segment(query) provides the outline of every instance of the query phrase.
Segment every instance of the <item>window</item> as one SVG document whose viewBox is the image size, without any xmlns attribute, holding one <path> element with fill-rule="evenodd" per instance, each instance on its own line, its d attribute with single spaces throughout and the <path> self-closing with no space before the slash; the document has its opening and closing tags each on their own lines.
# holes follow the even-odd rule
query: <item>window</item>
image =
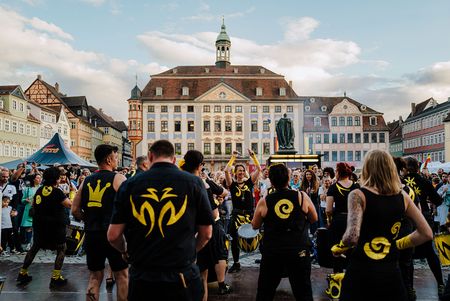
<svg viewBox="0 0 450 301">
<path fill-rule="evenodd" d="M 353 134 L 352 133 L 348 133 L 347 136 L 347 143 L 353 143 Z"/>
<path fill-rule="evenodd" d="M 332 143 L 335 144 L 337 143 L 337 135 L 338 134 L 334 133 L 332 135 Z"/>
<path fill-rule="evenodd" d="M 181 132 L 181 121 L 175 121 L 174 124 L 174 131 L 177 132 Z"/>
<path fill-rule="evenodd" d="M 281 106 L 275 106 L 275 113 L 281 113 Z"/>
<path fill-rule="evenodd" d="M 77 110 L 77 115 L 80 116 L 81 116 L 81 110 Z"/>
<path fill-rule="evenodd" d="M 232 130 L 232 121 L 230 120 L 226 120 L 225 123 L 225 132 L 231 132 Z"/>
<path fill-rule="evenodd" d="M 282 96 L 286 96 L 286 88 L 285 87 L 281 87 L 279 90 L 279 95 Z"/>
<path fill-rule="evenodd" d="M 372 133 L 371 136 L 371 142 L 373 143 L 377 143 L 377 133 Z"/>
<path fill-rule="evenodd" d="M 345 161 L 346 160 L 345 157 L 345 151 L 339 151 L 339 156 L 340 160 L 339 158 L 340 161 Z"/>
<path fill-rule="evenodd" d="M 258 143 L 251 143 L 251 150 L 256 154 L 258 154 Z"/>
<path fill-rule="evenodd" d="M 4 145 L 4 156 L 9 157 L 10 155 L 10 146 L 8 145 Z"/>
<path fill-rule="evenodd" d="M 75 122 L 72 122 L 70 123 L 71 129 L 76 129 L 76 123 Z"/>
<path fill-rule="evenodd" d="M 316 127 L 321 126 L 321 118 L 319 117 L 314 117 L 314 126 Z"/>
<path fill-rule="evenodd" d="M 218 155 L 222 154 L 221 147 L 221 143 L 215 143 L 215 154 Z"/>
<path fill-rule="evenodd" d="M 83 110 L 83 117 L 87 117 L 87 111 L 85 110 Z"/>
<path fill-rule="evenodd" d="M 256 90 L 256 96 L 262 96 L 263 94 L 263 89 L 261 87 L 257 87 Z"/>
<path fill-rule="evenodd" d="M 161 112 L 165 113 L 168 112 L 168 106 L 161 106 Z"/>
<path fill-rule="evenodd" d="M 323 156 L 323 160 L 324 162 L 328 162 L 329 160 L 329 151 L 324 151 Z"/>
<path fill-rule="evenodd" d="M 381 143 L 385 143 L 385 133 L 380 133 L 379 136 L 379 142 Z"/>
<path fill-rule="evenodd" d="M 192 112 L 190 113 L 194 112 L 194 106 L 187 106 L 187 112 Z"/>
<path fill-rule="evenodd" d="M 190 132 L 194 132 L 194 122 L 193 120 L 189 120 L 187 123 L 187 131 Z"/>
<path fill-rule="evenodd" d="M 19 106 L 21 112 L 24 112 L 24 104 L 22 103 L 20 103 Z M 23 157 L 23 156 L 24 155 L 20 156 Z"/>
<path fill-rule="evenodd" d="M 356 116 L 354 119 L 354 125 L 356 126 L 360 126 L 361 124 L 361 120 L 359 116 Z"/>
<path fill-rule="evenodd" d="M 238 120 L 237 120 L 235 124 L 236 124 L 235 130 L 237 131 L 235 132 L 242 132 L 242 121 Z"/>
<path fill-rule="evenodd" d="M 353 161 L 353 151 L 347 151 L 347 161 Z"/>
<path fill-rule="evenodd" d="M 316 134 L 316 138 L 315 139 L 317 144 L 321 144 L 322 143 L 321 139 L 322 135 L 320 134 Z"/>
<path fill-rule="evenodd" d="M 206 132 L 210 132 L 210 121 L 208 120 L 204 120 L 203 123 L 203 131 Z"/>
<path fill-rule="evenodd" d="M 355 151 L 355 161 L 361 161 L 361 151 Z"/>
<path fill-rule="evenodd" d="M 214 123 L 214 132 L 221 132 L 221 120 L 215 120 Z"/>
<path fill-rule="evenodd" d="M 2 99 L 0 99 L 0 109 L 4 109 L 4 103 Z"/>
<path fill-rule="evenodd" d="M 375 116 L 371 116 L 369 120 L 369 124 L 372 126 L 376 126 L 377 124 L 377 118 Z"/>
<path fill-rule="evenodd" d="M 174 143 L 175 150 L 175 154 L 177 155 L 181 155 L 181 143 Z"/>
<path fill-rule="evenodd" d="M 251 123 L 251 131 L 253 132 L 257 132 L 258 130 L 258 124 L 257 120 L 252 120 Z"/>
<path fill-rule="evenodd" d="M 242 106 L 236 106 L 235 108 L 235 112 L 238 113 L 242 113 Z"/>
<path fill-rule="evenodd" d="M 195 148 L 194 143 L 189 143 L 187 144 L 188 152 L 190 150 L 194 150 Z"/>
<path fill-rule="evenodd" d="M 340 143 L 344 144 L 345 142 L 345 133 L 341 133 L 340 135 L 339 133 L 339 143 Z"/>
<path fill-rule="evenodd" d="M 214 113 L 220 113 L 221 111 L 221 106 L 219 105 L 215 105 L 214 108 Z"/>
<path fill-rule="evenodd" d="M 12 147 L 12 151 L 11 156 L 13 157 L 17 157 L 17 146 L 13 145 Z"/>
<path fill-rule="evenodd" d="M 12 131 L 13 133 L 17 133 L 17 122 L 13 121 L 12 122 Z"/>
<path fill-rule="evenodd" d="M 105 134 L 109 134 L 109 128 L 108 127 L 104 127 L 103 130 Z"/>
<path fill-rule="evenodd" d="M 16 110 L 17 110 L 17 101 L 15 100 L 13 100 L 13 109 Z"/>
<path fill-rule="evenodd" d="M 162 96 L 163 94 L 163 88 L 161 87 L 156 87 L 156 96 Z"/>
<path fill-rule="evenodd" d="M 204 105 L 203 108 L 203 112 L 208 113 L 210 112 L 210 106 L 208 105 Z"/>
<path fill-rule="evenodd" d="M 168 121 L 166 120 L 162 120 L 161 123 L 161 132 L 168 132 Z"/>
<path fill-rule="evenodd" d="M 288 106 L 286 107 L 287 109 L 288 114 L 289 112 L 293 112 L 293 106 Z"/>
<path fill-rule="evenodd" d="M 263 113 L 269 113 L 270 111 L 270 107 L 268 106 L 263 106 Z"/>
<path fill-rule="evenodd" d="M 188 96 L 189 94 L 189 88 L 187 87 L 182 87 L 182 95 L 184 96 Z"/>
<path fill-rule="evenodd" d="M 355 143 L 361 143 L 361 133 L 356 133 L 355 136 Z"/>
<path fill-rule="evenodd" d="M 225 106 L 225 113 L 232 113 L 232 107 L 230 105 L 226 105 L 228 106 Z"/>
<path fill-rule="evenodd" d="M 270 130 L 270 124 L 268 120 L 264 120 L 263 123 L 263 131 L 265 132 L 269 132 Z"/>
<path fill-rule="evenodd" d="M 257 107 L 258 106 L 251 106 L 251 113 L 257 113 L 258 112 Z"/>
<path fill-rule="evenodd" d="M 19 134 L 24 134 L 25 132 L 25 125 L 22 123 L 20 123 L 19 126 Z"/>
<path fill-rule="evenodd" d="M 364 133 L 363 136 L 363 142 L 365 143 L 369 143 L 369 134 L 368 133 Z"/>
<path fill-rule="evenodd" d="M 236 151 L 241 154 L 242 154 L 242 143 L 236 143 Z"/>
<path fill-rule="evenodd" d="M 331 117 L 331 125 L 333 126 L 337 126 L 337 117 Z"/>
<path fill-rule="evenodd" d="M 176 105 L 175 107 L 174 105 L 174 112 L 178 113 L 181 112 L 181 106 L 180 105 Z"/>
<path fill-rule="evenodd" d="M 327 133 L 323 134 L 324 142 L 322 143 L 326 144 L 329 144 L 329 135 L 330 134 Z"/>
<path fill-rule="evenodd" d="M 148 106 L 148 112 L 151 113 L 155 112 L 155 107 L 153 105 L 149 105 L 151 106 Z"/>
<path fill-rule="evenodd" d="M 225 154 L 227 155 L 231 155 L 232 151 L 232 143 L 225 143 Z"/>
<path fill-rule="evenodd" d="M 339 126 L 345 126 L 345 117 L 341 117 L 343 116 L 339 117 Z"/>
<path fill-rule="evenodd" d="M 265 155 L 269 155 L 270 153 L 270 143 L 268 142 L 264 142 L 263 145 L 263 154 Z"/>
<path fill-rule="evenodd" d="M 332 151 L 332 161 L 337 162 L 338 161 L 337 156 L 337 151 Z"/>
<path fill-rule="evenodd" d="M 353 126 L 353 117 L 349 116 L 347 118 L 347 126 Z"/>
<path fill-rule="evenodd" d="M 211 153 L 211 144 L 209 143 L 204 143 L 204 149 L 203 151 L 205 155 L 210 155 Z"/>
</svg>

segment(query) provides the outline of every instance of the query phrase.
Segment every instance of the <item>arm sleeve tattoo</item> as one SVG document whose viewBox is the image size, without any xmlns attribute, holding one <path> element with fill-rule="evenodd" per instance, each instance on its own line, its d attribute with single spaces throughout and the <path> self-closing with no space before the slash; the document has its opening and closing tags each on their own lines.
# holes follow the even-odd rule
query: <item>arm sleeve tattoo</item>
<svg viewBox="0 0 450 301">
<path fill-rule="evenodd" d="M 342 239 L 343 243 L 347 246 L 353 246 L 357 244 L 359 238 L 360 232 L 363 216 L 363 201 L 360 195 L 354 190 L 349 194 L 348 199 L 348 209 L 347 228 L 345 233 Z"/>
</svg>

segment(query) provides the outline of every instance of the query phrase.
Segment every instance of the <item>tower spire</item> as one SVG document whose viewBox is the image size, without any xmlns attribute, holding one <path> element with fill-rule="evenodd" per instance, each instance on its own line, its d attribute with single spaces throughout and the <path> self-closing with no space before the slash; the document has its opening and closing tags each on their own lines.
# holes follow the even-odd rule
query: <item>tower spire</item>
<svg viewBox="0 0 450 301">
<path fill-rule="evenodd" d="M 215 47 L 216 45 L 216 66 L 220 68 L 225 68 L 230 65 L 230 54 L 231 42 L 229 37 L 226 31 L 226 27 L 224 21 L 224 16 L 222 16 L 222 21 L 221 30 L 216 40 Z"/>
</svg>

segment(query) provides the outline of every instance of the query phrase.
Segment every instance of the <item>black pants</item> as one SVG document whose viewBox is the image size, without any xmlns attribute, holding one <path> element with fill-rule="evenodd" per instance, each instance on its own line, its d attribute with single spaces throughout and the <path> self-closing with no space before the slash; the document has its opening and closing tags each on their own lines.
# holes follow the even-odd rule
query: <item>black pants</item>
<svg viewBox="0 0 450 301">
<path fill-rule="evenodd" d="M 259 278 L 258 279 L 257 301 L 273 300 L 277 288 L 284 274 L 287 272 L 293 293 L 297 301 L 298 300 L 313 301 L 310 273 L 311 275 L 311 263 L 309 253 L 310 252 L 304 251 L 302 252 L 293 252 L 288 254 L 276 255 L 271 255 L 263 254 L 261 262 Z"/>
<path fill-rule="evenodd" d="M 1 229 L 1 246 L 4 252 L 5 251 L 6 251 L 7 246 L 9 245 L 10 249 L 12 250 L 14 249 L 13 232 L 13 228 L 8 228 L 6 229 Z"/>
</svg>

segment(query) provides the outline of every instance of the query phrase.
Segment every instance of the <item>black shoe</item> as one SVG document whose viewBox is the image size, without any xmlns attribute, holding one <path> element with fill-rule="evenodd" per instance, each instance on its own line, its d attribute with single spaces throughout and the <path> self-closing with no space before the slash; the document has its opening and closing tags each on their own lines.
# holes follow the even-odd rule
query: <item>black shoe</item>
<svg viewBox="0 0 450 301">
<path fill-rule="evenodd" d="M 66 285 L 68 280 L 61 276 L 57 278 L 56 279 L 52 277 L 50 283 L 50 288 L 53 288 L 62 286 Z"/>
<path fill-rule="evenodd" d="M 219 286 L 218 294 L 221 295 L 230 294 L 232 291 L 232 289 L 230 285 L 226 284 L 222 286 Z"/>
<path fill-rule="evenodd" d="M 260 264 L 261 263 L 261 259 L 255 259 L 255 264 Z"/>
<path fill-rule="evenodd" d="M 107 278 L 106 281 L 106 288 L 108 289 L 112 289 L 115 283 L 115 282 L 114 278 Z"/>
<path fill-rule="evenodd" d="M 32 276 L 28 275 L 28 273 L 24 274 L 19 273 L 19 274 L 16 280 L 18 283 L 19 284 L 26 284 L 32 281 Z"/>
<path fill-rule="evenodd" d="M 241 270 L 241 266 L 240 263 L 233 263 L 232 267 L 228 270 L 228 273 L 232 273 L 239 272 Z"/>
</svg>

